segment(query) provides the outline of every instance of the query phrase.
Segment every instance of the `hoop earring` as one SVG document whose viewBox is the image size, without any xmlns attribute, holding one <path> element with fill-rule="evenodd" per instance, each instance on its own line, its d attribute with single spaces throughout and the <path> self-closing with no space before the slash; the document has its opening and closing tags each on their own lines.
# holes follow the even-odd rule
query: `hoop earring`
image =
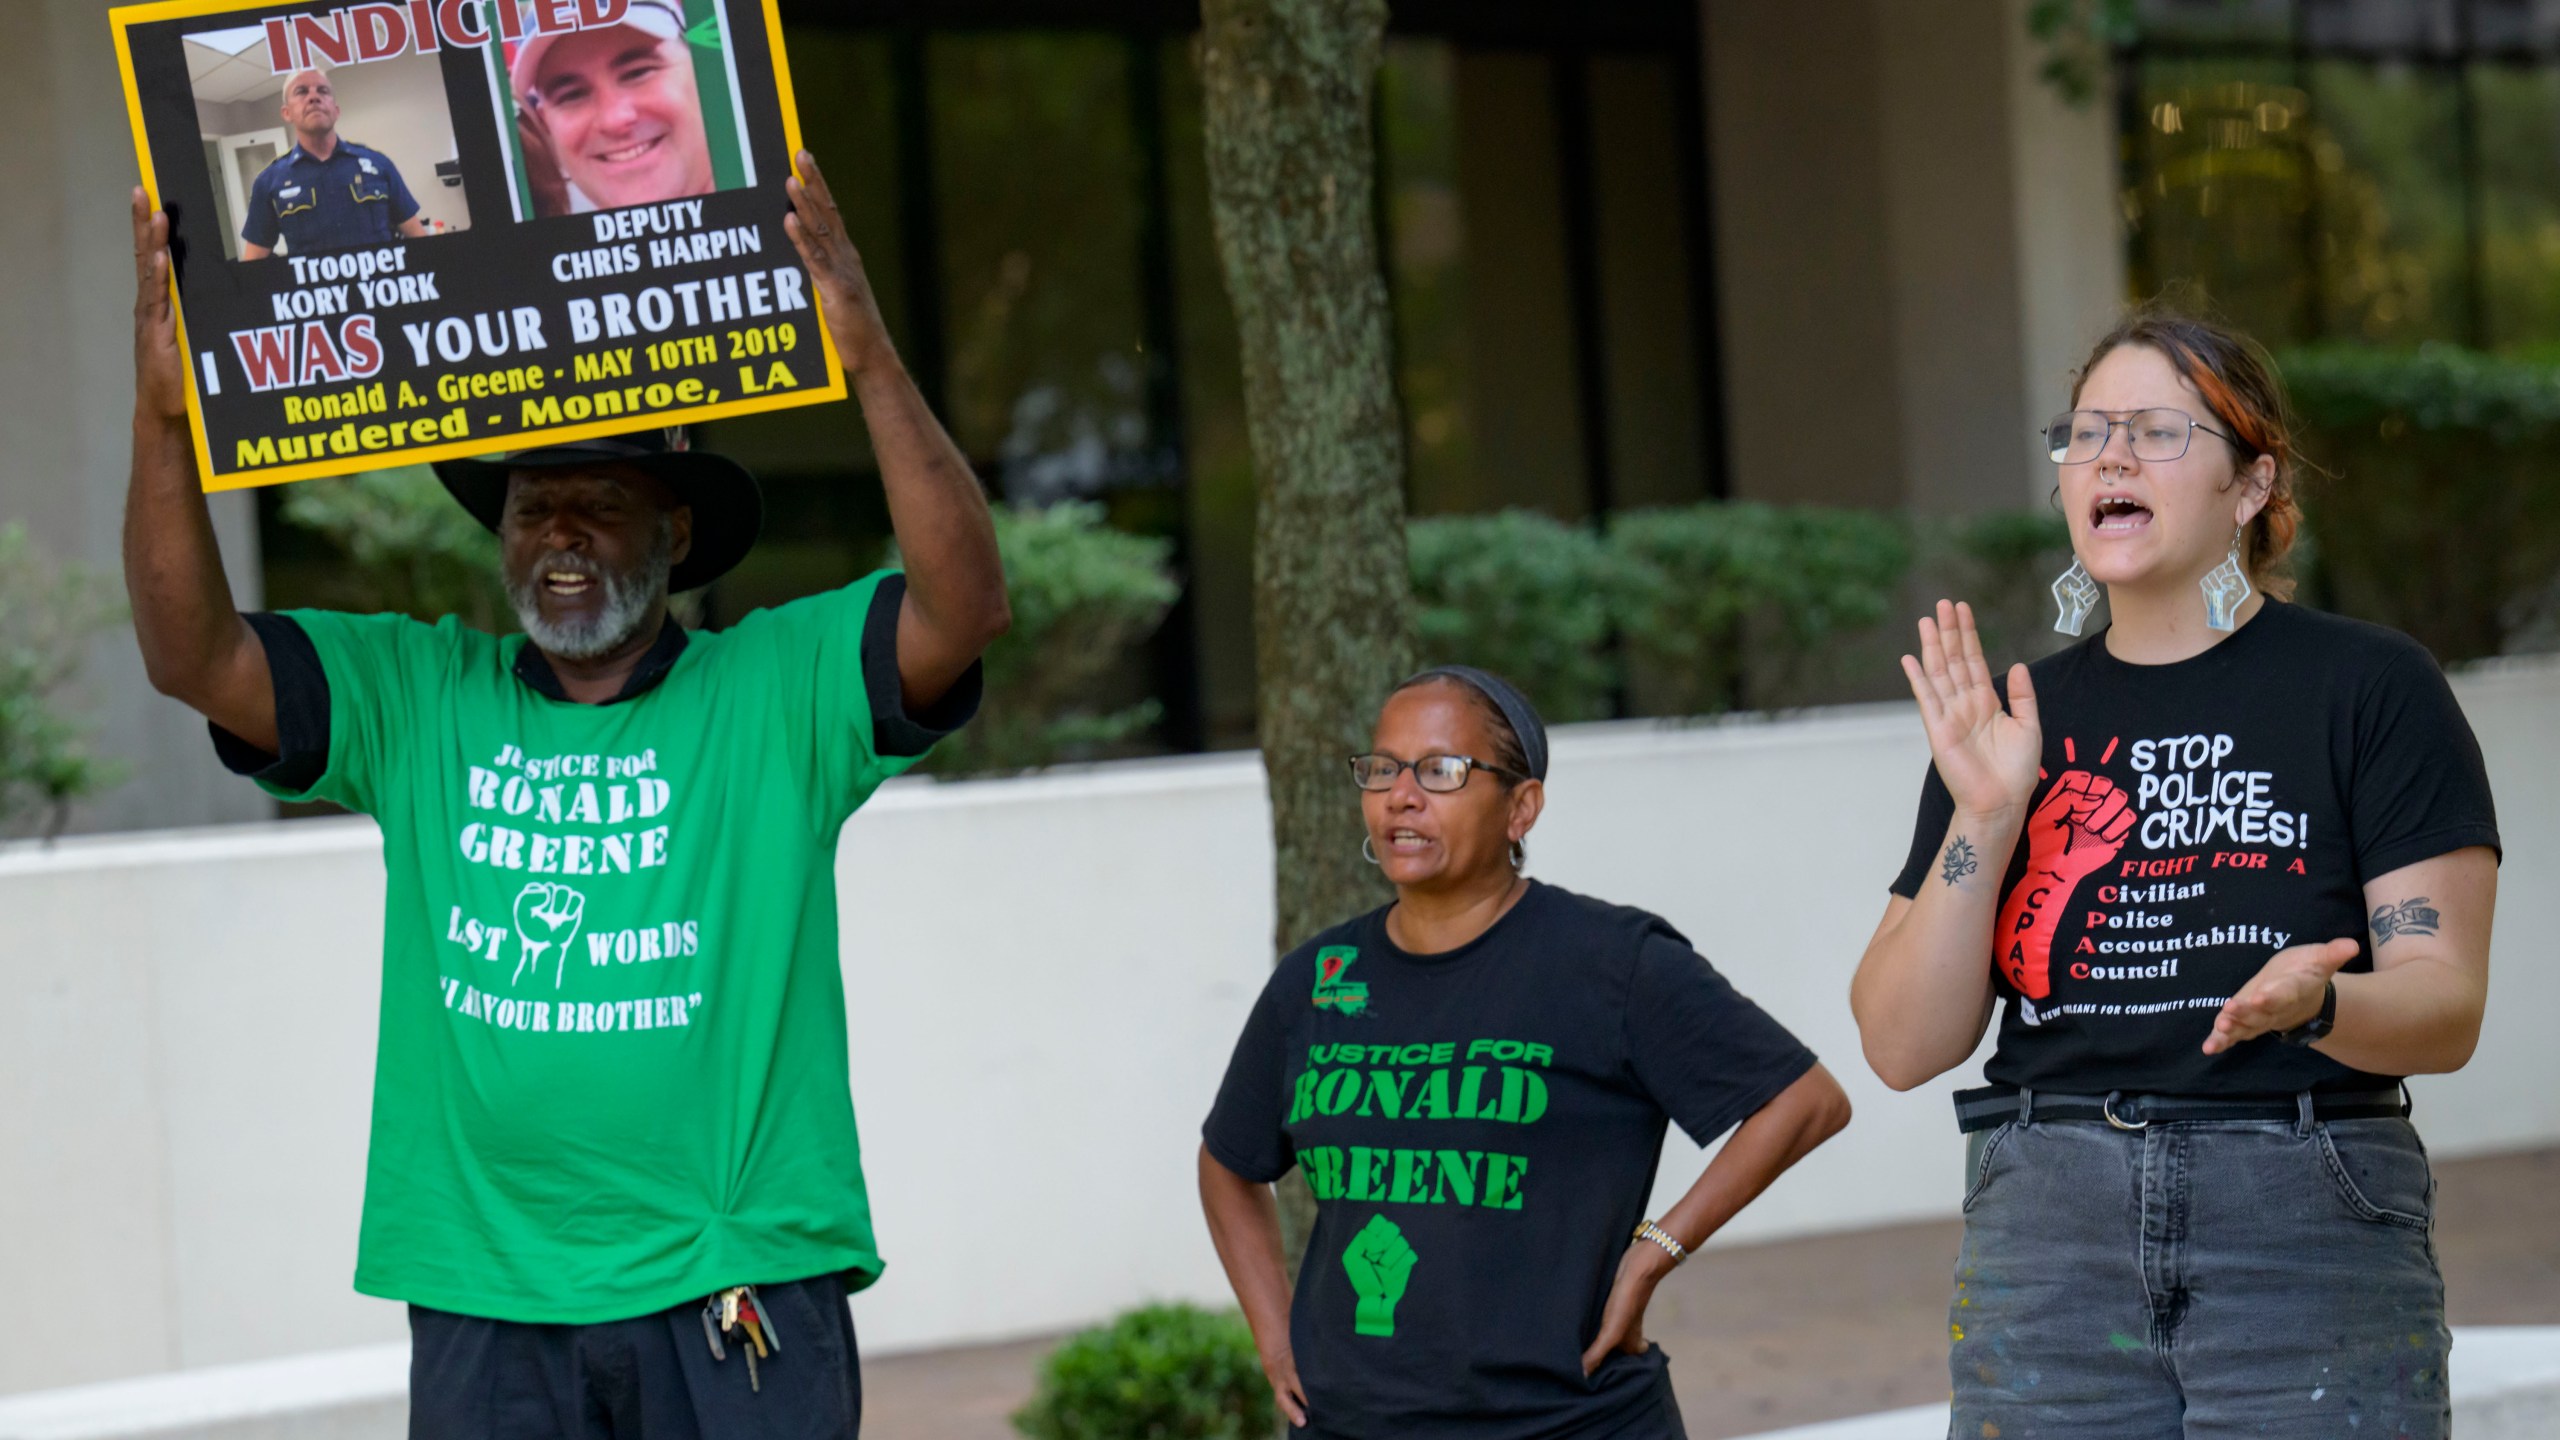
<svg viewBox="0 0 2560 1440">
<path fill-rule="evenodd" d="M 2053 627 L 2058 633 L 2076 637 L 2080 635 L 2100 596 L 2100 588 L 2075 555 L 2072 565 L 2052 583 L 2051 590 L 2058 606 L 2058 615 Z"/>
<path fill-rule="evenodd" d="M 1509 855 L 1511 867 L 1516 872 L 1524 870 L 1527 858 L 1527 853 L 1524 840 L 1514 839 L 1509 842 Z"/>
<path fill-rule="evenodd" d="M 1366 861 L 1374 866 L 1382 864 L 1373 851 L 1371 838 L 1365 835 L 1361 844 L 1361 854 Z"/>
<path fill-rule="evenodd" d="M 2230 632 L 2237 627 L 2237 611 L 2254 592 L 2239 554 L 2245 530 L 2244 526 L 2238 529 L 2226 558 L 2199 582 L 2206 606 L 2206 624 L 2217 632 Z"/>
</svg>

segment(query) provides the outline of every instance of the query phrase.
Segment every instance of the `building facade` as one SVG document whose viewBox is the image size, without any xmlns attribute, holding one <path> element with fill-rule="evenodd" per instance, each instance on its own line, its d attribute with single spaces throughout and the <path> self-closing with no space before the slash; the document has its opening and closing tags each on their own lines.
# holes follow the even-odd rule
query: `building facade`
<svg viewBox="0 0 2560 1440">
<path fill-rule="evenodd" d="M 1380 242 L 1392 294 L 1415 514 L 1535 507 L 1566 519 L 1722 497 L 1962 512 L 2040 503 L 2049 480 L 2029 433 L 2062 399 L 2069 369 L 2127 292 L 2115 108 L 2067 104 L 2043 79 L 2023 0 L 1623 1 L 1585 6 L 1416 0 L 1396 6 L 1378 105 Z M 1021 502 L 1093 499 L 1119 527 L 1171 538 L 1186 595 L 1127 683 L 1166 698 L 1163 739 L 1177 750 L 1251 743 L 1250 473 L 1233 339 L 1209 228 L 1188 6 L 1151 0 L 888 0 L 861 8 L 783 0 L 806 140 L 830 168 L 907 359 L 996 495 Z M 13 0 L 20 22 L 1 101 L 17 121 L 0 306 L 12 336 L 0 396 L 13 462 L 0 470 L 0 519 L 24 520 L 50 553 L 114 572 L 128 451 L 130 283 L 124 204 L 135 167 L 100 0 Z M 855 576 L 875 563 L 887 527 L 857 419 L 833 405 L 718 423 L 702 441 L 741 454 L 766 479 L 773 517 L 757 557 L 707 599 L 711 622 Z M 129 766 L 128 780 L 77 815 L 85 830 L 205 824 L 265 815 L 267 802 L 215 767 L 199 721 L 149 690 L 129 632 L 100 640 L 83 681 L 101 749 Z M 247 606 L 301 594 L 300 559 L 271 494 L 216 497 L 215 511 L 237 597 Z"/>
</svg>

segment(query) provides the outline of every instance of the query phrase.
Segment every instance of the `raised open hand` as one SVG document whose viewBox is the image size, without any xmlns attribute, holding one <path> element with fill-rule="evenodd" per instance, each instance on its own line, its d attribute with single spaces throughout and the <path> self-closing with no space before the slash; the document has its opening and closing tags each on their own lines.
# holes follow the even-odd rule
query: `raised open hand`
<svg viewBox="0 0 2560 1440">
<path fill-rule="evenodd" d="M 838 205 L 813 155 L 803 149 L 794 157 L 798 175 L 785 181 L 793 211 L 783 223 L 817 289 L 820 311 L 842 364 L 853 373 L 894 355 L 863 263 L 847 232 Z"/>
<path fill-rule="evenodd" d="M 134 340 L 137 414 L 142 417 L 171 423 L 183 421 L 186 411 L 183 361 L 178 350 L 170 288 L 171 264 L 168 217 L 151 206 L 141 186 L 132 190 L 131 203 L 136 284 Z"/>
<path fill-rule="evenodd" d="M 2036 700 L 2026 665 L 2011 666 L 2006 710 L 1993 686 L 1969 605 L 1940 600 L 1935 615 L 1918 621 L 1921 657 L 1903 656 L 1901 662 L 1921 711 L 1937 770 L 1961 816 L 2013 817 L 2022 811 L 2038 780 L 2041 736 Z"/>
<path fill-rule="evenodd" d="M 1394 1309 L 1406 1290 L 1417 1256 L 1397 1225 L 1378 1214 L 1356 1235 L 1342 1256 L 1356 1297 L 1355 1333 L 1386 1338 L 1394 1334 Z"/>
</svg>

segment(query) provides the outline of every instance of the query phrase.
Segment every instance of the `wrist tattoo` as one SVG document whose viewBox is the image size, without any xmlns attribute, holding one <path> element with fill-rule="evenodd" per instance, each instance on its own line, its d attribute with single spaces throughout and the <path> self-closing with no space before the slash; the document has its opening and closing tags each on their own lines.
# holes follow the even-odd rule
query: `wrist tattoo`
<svg viewBox="0 0 2560 1440">
<path fill-rule="evenodd" d="M 2429 897 L 2413 897 L 2398 905 L 2382 905 L 2373 910 L 2370 922 L 2375 945 L 2380 945 L 2401 934 L 2433 935 L 2439 930 L 2440 912 L 2431 906 Z"/>
<path fill-rule="evenodd" d="M 1953 886 L 1979 869 L 1978 859 L 1974 849 L 1964 837 L 1959 836 L 1951 839 L 1944 853 L 1941 874 L 1945 884 Z"/>
</svg>

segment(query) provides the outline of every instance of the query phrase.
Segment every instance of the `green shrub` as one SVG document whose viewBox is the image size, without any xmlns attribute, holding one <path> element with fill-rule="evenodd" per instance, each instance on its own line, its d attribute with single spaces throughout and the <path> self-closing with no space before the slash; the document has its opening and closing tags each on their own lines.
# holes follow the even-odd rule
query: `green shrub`
<svg viewBox="0 0 2560 1440">
<path fill-rule="evenodd" d="M 1249 1330 L 1240 1317 L 1178 1304 L 1144 1307 L 1069 1339 L 1045 1360 L 1034 1398 L 1011 1418 L 1016 1429 L 1033 1440 L 1264 1440 L 1275 1428 L 1274 1408 Z"/>
<path fill-rule="evenodd" d="M 1922 524 L 1918 538 L 1924 557 L 1911 596 L 1915 608 L 1889 634 L 1894 645 L 1906 650 L 1918 643 L 1908 623 L 1941 598 L 1966 601 L 1973 607 L 1987 656 L 1996 670 L 2012 660 L 2032 660 L 2070 642 L 2051 628 L 2056 615 L 2051 583 L 2073 563 L 2066 523 L 2050 508 L 1992 512 Z M 2091 620 L 2091 628 L 2104 621 L 2103 613 Z"/>
<path fill-rule="evenodd" d="M 485 631 L 512 629 L 512 612 L 505 599 L 495 538 L 450 497 L 427 466 L 416 465 L 298 483 L 285 490 L 279 506 L 284 520 L 325 537 L 353 563 L 334 570 L 318 603 L 355 611 L 404 613 L 429 622 L 450 613 Z"/>
<path fill-rule="evenodd" d="M 1913 555 L 1905 521 L 1894 515 L 1857 509 L 1776 506 L 1753 502 L 1715 502 L 1688 507 L 1628 512 L 1612 521 L 1608 542 L 1619 573 L 1614 593 L 1640 708 L 1646 713 L 1709 714 L 1744 705 L 1774 707 L 1803 703 L 1855 665 L 1852 641 L 1870 639 L 1895 606 Z"/>
<path fill-rule="evenodd" d="M 2435 344 L 2413 351 L 2334 346 L 2300 347 L 2279 358 L 2302 424 L 2304 453 L 2326 473 L 2309 476 L 2303 494 L 2306 525 L 2317 559 L 2297 564 L 2308 601 L 2406 631 L 2448 662 L 2548 644 L 2560 599 L 2560 363 L 2489 355 Z"/>
<path fill-rule="evenodd" d="M 2294 348 L 2278 358 L 2299 420 L 2332 434 L 2402 428 L 2430 434 L 2474 434 L 2499 446 L 2543 444 L 2560 435 L 2560 355 L 2521 360 L 2438 343 L 2402 350 L 2335 344 Z"/>
<path fill-rule="evenodd" d="M 1094 754 L 1134 737 L 1159 719 L 1161 703 L 1151 698 L 1115 708 L 1100 700 L 1112 671 L 1157 629 L 1180 590 L 1168 566 L 1172 541 L 1111 530 L 1098 503 L 1069 502 L 1038 509 L 998 506 L 993 515 L 1005 569 L 1014 627 L 985 654 L 985 698 L 977 719 L 936 749 L 927 767 L 940 774 L 1013 772 Z"/>
<path fill-rule="evenodd" d="M 87 640 L 123 614 L 106 580 L 79 567 L 50 565 L 38 558 L 22 525 L 0 526 L 0 831 L 36 816 L 47 839 L 59 831 L 73 802 L 107 788 L 117 779 L 116 768 L 89 755 L 79 726 L 60 711 L 63 693 L 76 674 Z"/>
<path fill-rule="evenodd" d="M 1611 558 L 1602 540 L 1590 530 L 1523 509 L 1488 515 L 1435 517 L 1408 522 L 1408 544 L 1421 653 L 1430 663 L 1463 663 L 1494 671 L 1518 684 L 1546 718 L 1558 722 L 1606 717 L 1612 710 L 1619 676 L 1609 651 Z"/>
<path fill-rule="evenodd" d="M 1914 553 L 1907 520 L 1892 514 L 1852 509 L 1715 502 L 1620 515 L 1603 537 L 1526 510 L 1412 521 L 1408 533 L 1419 630 L 1429 657 L 1480 665 L 1514 678 L 1552 721 L 1607 717 L 1623 693 L 1635 714 L 1713 714 L 1739 705 L 1784 706 L 1834 697 L 1844 679 L 1862 685 L 1869 670 L 1890 677 L 1890 658 L 1876 649 L 1882 622 L 1896 612 Z M 1979 537 L 1965 531 L 1966 577 L 2016 569 L 2006 551 L 2037 552 L 2046 535 L 2030 522 L 2031 537 L 2004 518 Z"/>
</svg>

